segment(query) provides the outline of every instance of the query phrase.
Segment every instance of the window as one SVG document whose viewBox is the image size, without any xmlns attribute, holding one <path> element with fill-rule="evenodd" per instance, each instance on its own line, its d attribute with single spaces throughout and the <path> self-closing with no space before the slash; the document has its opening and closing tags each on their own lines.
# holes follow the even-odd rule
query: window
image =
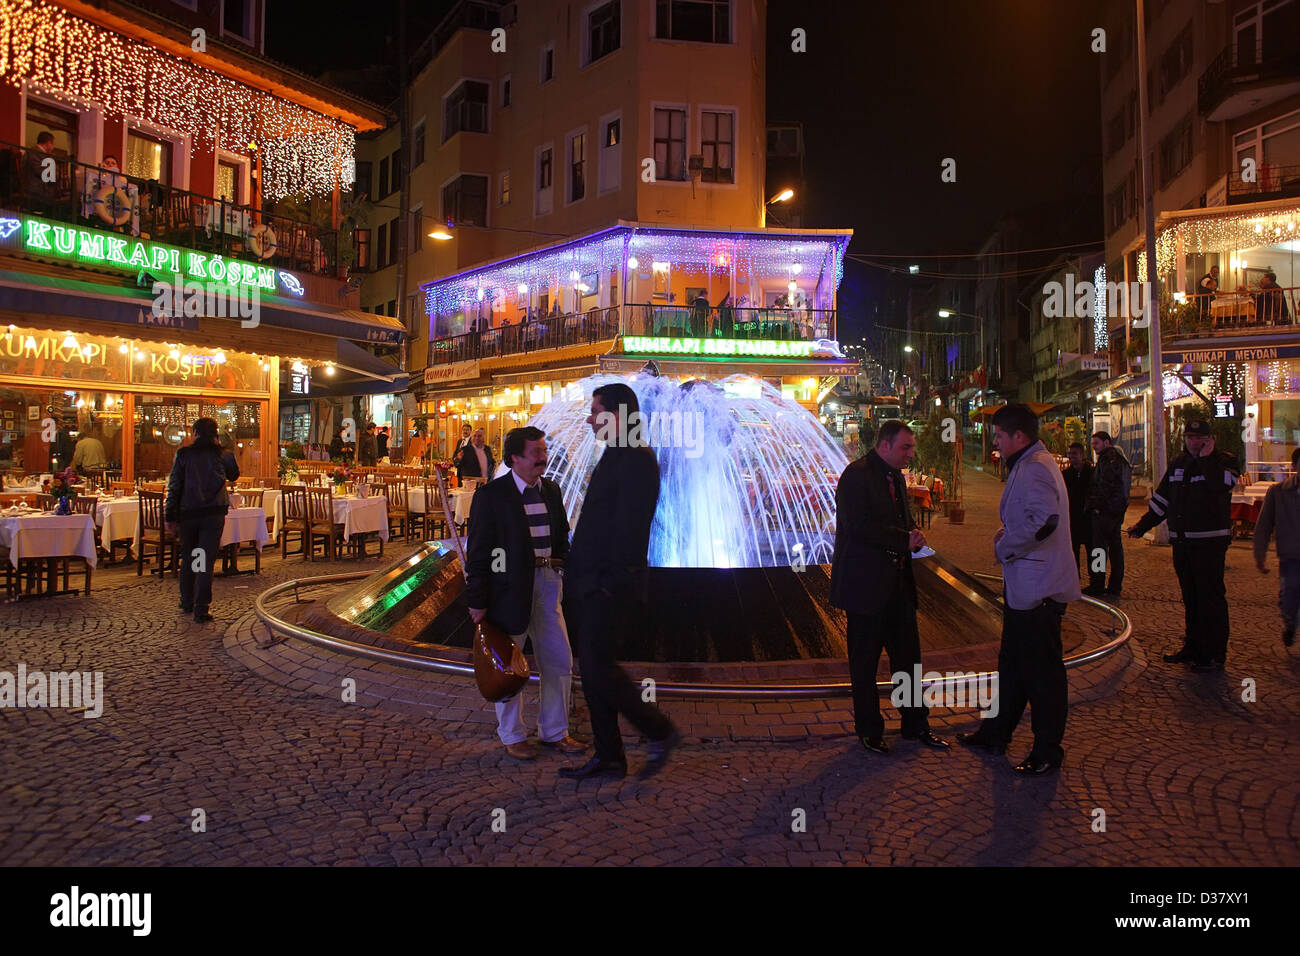
<svg viewBox="0 0 1300 956">
<path fill-rule="evenodd" d="M 599 193 L 604 193 L 617 190 L 621 187 L 621 117 L 602 117 L 601 122 L 601 147 L 599 151 Z"/>
<path fill-rule="evenodd" d="M 1160 181 L 1162 187 L 1167 185 L 1175 178 L 1191 163 L 1193 152 L 1193 116 L 1190 112 L 1161 142 L 1159 158 L 1160 162 Z"/>
<path fill-rule="evenodd" d="M 419 166 L 425 161 L 425 135 L 426 123 L 422 120 L 414 126 L 412 149 L 412 169 Z"/>
<path fill-rule="evenodd" d="M 422 249 L 422 241 L 424 236 L 423 223 L 422 205 L 412 209 L 410 214 L 411 228 L 409 247 L 409 252 L 415 252 Z"/>
<path fill-rule="evenodd" d="M 504 206 L 510 204 L 511 180 L 511 174 L 508 169 L 500 175 L 500 187 L 498 205 Z"/>
<path fill-rule="evenodd" d="M 656 179 L 664 180 L 683 181 L 687 178 L 686 163 L 686 111 L 682 109 L 666 108 L 656 108 L 654 112 L 654 154 Z"/>
<path fill-rule="evenodd" d="M 379 161 L 379 169 L 378 188 L 374 198 L 378 200 L 384 198 L 389 195 L 389 159 L 386 157 Z"/>
<path fill-rule="evenodd" d="M 538 175 L 538 189 L 547 189 L 551 187 L 552 183 L 552 149 L 548 147 L 542 150 L 539 158 Z"/>
<path fill-rule="evenodd" d="M 353 189 L 354 195 L 358 197 L 365 196 L 369 199 L 373 199 L 372 190 L 373 164 L 369 161 L 356 161 L 355 166 L 355 181 Z"/>
<path fill-rule="evenodd" d="M 1106 226 L 1109 232 L 1115 231 L 1136 214 L 1137 202 L 1137 169 L 1135 164 L 1121 185 L 1110 193 L 1107 198 Z"/>
<path fill-rule="evenodd" d="M 619 49 L 620 45 L 620 0 L 612 0 L 588 14 L 586 31 L 587 51 L 586 63 L 592 63 Z"/>
<path fill-rule="evenodd" d="M 242 169 L 240 164 L 218 159 L 217 172 L 217 197 L 237 203 L 240 201 L 240 186 L 242 182 Z"/>
<path fill-rule="evenodd" d="M 699 42 L 730 43 L 730 0 L 656 0 L 656 38 Z"/>
<path fill-rule="evenodd" d="M 1186 76 L 1192 67 L 1193 45 L 1192 24 L 1189 22 L 1160 58 L 1158 69 L 1158 80 L 1157 91 L 1160 101 Z"/>
<path fill-rule="evenodd" d="M 388 247 L 387 232 L 388 228 L 386 224 L 381 224 L 377 230 L 377 259 L 376 268 L 383 269 L 389 264 L 387 258 Z"/>
<path fill-rule="evenodd" d="M 391 184 L 392 191 L 397 192 L 402 188 L 402 170 L 400 150 L 393 153 L 390 160 L 391 176 L 392 181 Z"/>
<path fill-rule="evenodd" d="M 701 139 L 703 160 L 702 182 L 734 183 L 734 114 L 726 112 L 703 111 L 702 116 L 702 135 Z"/>
<path fill-rule="evenodd" d="M 545 83 L 554 78 L 554 44 L 549 44 L 542 50 L 540 68 L 540 82 Z"/>
<path fill-rule="evenodd" d="M 254 41 L 253 14 L 253 0 L 224 0 L 222 11 L 222 32 L 226 34 L 232 34 L 250 43 Z"/>
<path fill-rule="evenodd" d="M 391 317 L 396 317 L 397 311 L 397 304 L 396 300 L 390 300 L 387 305 L 387 315 Z"/>
<path fill-rule="evenodd" d="M 399 256 L 399 240 L 400 236 L 398 218 L 393 218 L 388 225 L 388 241 L 389 245 L 387 261 L 391 264 L 397 264 Z"/>
<path fill-rule="evenodd" d="M 1250 158 L 1256 161 L 1256 181 L 1262 184 L 1271 184 L 1273 177 L 1288 171 L 1274 171 L 1274 167 L 1300 165 L 1300 111 L 1294 111 L 1271 121 L 1236 134 L 1234 141 L 1236 167 L 1232 172 L 1232 176 L 1240 176 L 1243 159 Z"/>
<path fill-rule="evenodd" d="M 501 82 L 501 106 L 504 108 L 511 106 L 511 75 L 506 75 Z"/>
<path fill-rule="evenodd" d="M 485 226 L 487 222 L 487 205 L 488 185 L 486 176 L 471 175 L 465 174 L 443 187 L 442 194 L 443 216 L 455 225 L 468 225 Z"/>
<path fill-rule="evenodd" d="M 145 180 L 155 180 L 161 184 L 166 185 L 170 183 L 172 152 L 172 143 L 133 130 L 127 130 L 126 156 L 121 158 L 119 166 L 127 175 Z"/>
<path fill-rule="evenodd" d="M 585 154 L 585 133 L 579 133 L 570 137 L 569 144 L 569 159 L 568 202 L 575 202 L 585 198 L 585 175 L 586 171 Z"/>
<path fill-rule="evenodd" d="M 464 81 L 444 100 L 444 127 L 442 141 L 445 142 L 459 131 L 488 133 L 488 84 L 475 81 Z"/>
<path fill-rule="evenodd" d="M 54 155 L 75 158 L 77 149 L 78 119 L 76 114 L 51 107 L 39 102 L 28 99 L 25 145 L 29 148 L 35 148 L 39 134 L 48 131 L 54 136 Z"/>
</svg>

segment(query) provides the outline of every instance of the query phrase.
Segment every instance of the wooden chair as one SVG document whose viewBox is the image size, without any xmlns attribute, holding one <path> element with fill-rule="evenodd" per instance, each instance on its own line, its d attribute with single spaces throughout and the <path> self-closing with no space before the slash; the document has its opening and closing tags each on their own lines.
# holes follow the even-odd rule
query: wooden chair
<svg viewBox="0 0 1300 956">
<path fill-rule="evenodd" d="M 409 504 L 408 484 L 405 479 L 395 478 L 390 478 L 385 480 L 382 493 L 387 496 L 387 507 L 390 536 L 394 534 L 393 527 L 400 527 L 400 535 L 408 540 L 411 536 L 412 526 Z"/>
<path fill-rule="evenodd" d="M 166 489 L 166 482 L 158 481 L 149 481 L 140 483 L 140 489 L 145 491 L 157 493 L 165 493 Z"/>
<path fill-rule="evenodd" d="M 268 477 L 259 479 L 259 484 L 262 489 L 272 489 L 277 490 L 281 488 L 282 480 L 277 477 Z"/>
<path fill-rule="evenodd" d="M 252 488 L 257 486 L 258 479 L 254 477 L 247 477 L 241 476 L 236 481 L 236 487 L 241 489 L 244 488 Z"/>
<path fill-rule="evenodd" d="M 169 571 L 179 574 L 177 555 L 179 544 L 177 536 L 166 531 L 163 512 L 165 496 L 162 492 L 142 489 L 138 494 L 140 510 L 140 540 L 137 557 L 137 577 L 142 575 L 146 558 L 150 549 L 158 561 L 158 567 L 149 569 L 151 574 L 165 575 Z"/>
<path fill-rule="evenodd" d="M 333 493 L 329 487 L 319 488 L 308 487 L 305 491 L 307 502 L 307 537 L 305 544 L 308 560 L 314 561 L 316 540 L 324 539 L 326 552 L 328 560 L 334 560 L 338 552 L 338 542 L 343 538 L 343 525 L 334 523 L 333 502 Z"/>
<path fill-rule="evenodd" d="M 68 500 L 73 514 L 87 514 L 91 516 L 93 523 L 98 524 L 97 517 L 98 498 L 80 496 Z"/>
<path fill-rule="evenodd" d="M 241 487 L 235 492 L 243 502 L 242 507 L 263 507 L 265 489 L 248 487 Z"/>
<path fill-rule="evenodd" d="M 109 488 L 111 494 L 118 495 L 134 495 L 137 491 L 136 487 L 132 482 L 120 481 L 109 481 Z"/>
<path fill-rule="evenodd" d="M 52 494 L 40 494 L 36 496 L 37 508 L 42 512 L 50 512 L 54 511 L 58 503 L 57 499 Z"/>
<path fill-rule="evenodd" d="M 422 513 L 408 509 L 408 517 L 411 522 L 413 532 L 417 523 L 422 540 L 428 540 L 432 537 L 441 538 L 446 536 L 446 523 L 437 483 L 425 482 L 423 486 L 425 509 Z"/>
<path fill-rule="evenodd" d="M 283 559 L 293 554 L 302 554 L 307 560 L 306 545 L 308 532 L 306 488 L 304 485 L 286 485 L 281 490 L 282 523 L 280 533 L 280 543 Z M 298 545 L 297 550 L 288 550 L 290 535 L 297 535 Z"/>
</svg>

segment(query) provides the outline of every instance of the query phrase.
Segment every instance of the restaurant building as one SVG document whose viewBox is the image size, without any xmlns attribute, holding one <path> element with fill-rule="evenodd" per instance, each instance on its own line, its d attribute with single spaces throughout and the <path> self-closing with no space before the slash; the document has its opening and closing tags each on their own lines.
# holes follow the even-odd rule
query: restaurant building
<svg viewBox="0 0 1300 956">
<path fill-rule="evenodd" d="M 0 470 L 36 475 L 70 463 L 82 438 L 101 444 L 106 471 L 128 478 L 165 475 L 196 417 L 213 416 L 245 475 L 276 474 L 282 391 L 305 378 L 338 384 L 381 381 L 390 389 L 406 385 L 401 370 L 366 351 L 369 343 L 397 344 L 405 339 L 399 322 L 361 312 L 347 272 L 354 254 L 351 236 L 340 227 L 339 204 L 351 185 L 355 131 L 379 127 L 386 117 L 375 107 L 261 57 L 261 4 L 246 4 L 242 23 L 222 23 L 200 44 L 196 30 L 215 26 L 181 5 L 0 1 Z"/>
<path fill-rule="evenodd" d="M 766 381 L 814 412 L 841 377 L 857 375 L 858 362 L 845 357 L 836 341 L 837 293 L 850 232 L 833 230 L 731 230 L 675 228 L 621 221 L 614 227 L 423 284 L 431 342 L 424 376 L 438 447 L 444 454 L 456 442 L 463 424 L 484 428 L 491 444 L 583 377 L 599 373 L 632 374 L 653 360 L 662 376 L 716 380 L 737 374 Z"/>
</svg>

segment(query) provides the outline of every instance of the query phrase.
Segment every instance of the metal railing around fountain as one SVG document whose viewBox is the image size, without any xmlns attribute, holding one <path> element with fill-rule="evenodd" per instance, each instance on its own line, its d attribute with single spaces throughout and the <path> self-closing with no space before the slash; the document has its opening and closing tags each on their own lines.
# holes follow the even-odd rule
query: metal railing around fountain
<svg viewBox="0 0 1300 956">
<path fill-rule="evenodd" d="M 473 678 L 474 670 L 471 663 L 441 658 L 402 653 L 348 641 L 305 628 L 279 617 L 268 608 L 268 602 L 291 590 L 295 591 L 295 602 L 300 603 L 300 589 L 369 577 L 372 571 L 341 573 L 287 581 L 262 592 L 255 601 L 254 611 L 269 632 L 297 638 L 327 649 L 436 673 Z M 852 688 L 849 682 L 797 684 L 793 683 L 691 683 L 655 681 L 656 693 L 672 697 L 725 699 L 740 699 L 752 697 L 795 699 L 851 696 Z M 1081 600 L 1102 610 L 1112 619 L 1109 641 L 1096 648 L 1066 656 L 1065 667 L 1071 669 L 1107 657 L 1125 644 L 1132 635 L 1132 622 L 1125 613 L 1112 605 L 1084 595 Z M 922 682 L 922 688 L 967 686 L 973 689 L 990 680 L 996 671 L 948 675 Z M 1000 582 L 1000 576 L 979 572 L 970 572 L 973 576 Z M 887 693 L 895 686 L 889 682 L 877 682 L 878 692 Z M 535 672 L 530 675 L 530 682 L 537 682 L 540 676 Z"/>
</svg>

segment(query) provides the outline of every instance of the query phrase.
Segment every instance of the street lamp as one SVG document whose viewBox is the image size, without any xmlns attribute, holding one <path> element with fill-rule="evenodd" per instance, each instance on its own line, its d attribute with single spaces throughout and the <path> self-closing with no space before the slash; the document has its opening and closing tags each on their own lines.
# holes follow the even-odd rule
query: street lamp
<svg viewBox="0 0 1300 956">
<path fill-rule="evenodd" d="M 453 237 L 449 232 L 444 229 L 438 229 L 428 233 L 428 237 L 432 239 L 443 241 L 451 240 Z"/>
<path fill-rule="evenodd" d="M 915 275 L 919 273 L 920 269 L 919 265 L 913 264 L 908 267 L 909 274 Z"/>
<path fill-rule="evenodd" d="M 766 204 L 771 205 L 780 202 L 786 202 L 793 198 L 794 193 L 793 189 L 787 187 L 768 200 Z"/>
</svg>

